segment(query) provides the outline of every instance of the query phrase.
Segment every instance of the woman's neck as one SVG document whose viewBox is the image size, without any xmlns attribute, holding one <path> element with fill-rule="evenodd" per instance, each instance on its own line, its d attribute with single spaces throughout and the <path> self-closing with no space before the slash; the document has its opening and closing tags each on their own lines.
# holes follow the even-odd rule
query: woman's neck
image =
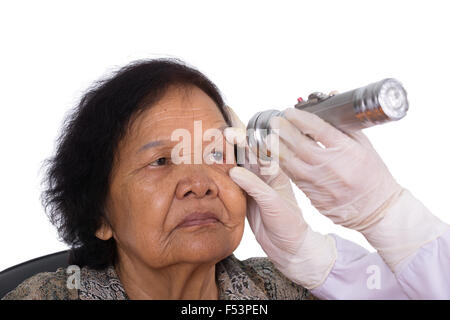
<svg viewBox="0 0 450 320">
<path fill-rule="evenodd" d="M 116 265 L 115 269 L 126 292 L 129 298 L 133 300 L 215 300 L 219 299 L 219 293 L 218 286 L 215 279 L 215 264 L 202 264 L 196 265 L 188 263 L 182 263 L 169 266 L 165 268 L 153 269 L 138 262 L 132 262 L 128 259 L 124 259 Z"/>
</svg>

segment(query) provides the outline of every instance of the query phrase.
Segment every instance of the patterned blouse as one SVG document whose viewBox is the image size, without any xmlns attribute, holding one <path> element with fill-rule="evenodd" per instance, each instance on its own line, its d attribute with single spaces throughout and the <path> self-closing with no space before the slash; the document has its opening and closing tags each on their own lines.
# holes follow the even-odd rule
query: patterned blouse
<svg viewBox="0 0 450 320">
<path fill-rule="evenodd" d="M 216 264 L 216 278 L 219 288 L 219 300 L 226 300 L 312 300 L 316 299 L 308 290 L 294 283 L 285 277 L 273 264 L 268 258 L 260 257 L 250 258 L 240 262 L 233 254 Z M 112 265 L 103 270 L 96 270 L 85 267 L 81 268 L 79 289 L 69 289 L 67 284 L 69 275 L 64 268 L 59 268 L 54 272 L 47 272 L 39 273 L 25 280 L 17 287 L 4 296 L 2 300 L 34 300 L 38 299 L 59 300 L 125 300 L 129 299 Z"/>
</svg>

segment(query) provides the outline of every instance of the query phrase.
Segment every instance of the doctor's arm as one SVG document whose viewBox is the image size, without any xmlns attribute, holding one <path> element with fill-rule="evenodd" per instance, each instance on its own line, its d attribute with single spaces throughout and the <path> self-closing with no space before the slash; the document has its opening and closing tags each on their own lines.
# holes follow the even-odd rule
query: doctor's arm
<svg viewBox="0 0 450 320">
<path fill-rule="evenodd" d="M 279 137 L 269 135 L 266 143 L 278 158 L 281 167 L 298 187 L 303 191 L 317 209 L 335 223 L 361 232 L 369 242 L 378 251 L 379 256 L 372 255 L 375 260 L 382 260 L 395 277 L 403 292 L 413 299 L 444 299 L 450 297 L 450 280 L 447 270 L 450 265 L 449 234 L 450 227 L 431 213 L 410 191 L 397 183 L 368 139 L 362 131 L 343 132 L 311 113 L 291 108 L 284 112 L 285 118 L 275 117 L 270 122 L 271 128 L 278 128 Z M 279 145 L 274 145 L 275 138 L 279 138 Z M 324 147 L 319 146 L 316 142 L 321 142 Z"/>
<path fill-rule="evenodd" d="M 323 235 L 312 230 L 303 219 L 301 210 L 298 206 L 292 190 L 290 180 L 282 170 L 268 172 L 268 168 L 259 162 L 255 165 L 249 165 L 249 152 L 245 137 L 245 127 L 230 108 L 234 128 L 226 128 L 225 135 L 227 142 L 239 144 L 245 148 L 245 167 L 236 167 L 230 170 L 230 177 L 249 195 L 247 217 L 251 228 L 257 240 L 267 255 L 282 273 L 292 281 L 308 289 L 319 298 L 326 299 L 407 299 L 390 270 L 376 253 L 370 253 L 358 245 L 334 235 Z M 379 270 L 373 271 L 374 266 L 379 266 Z M 266 169 L 265 174 L 261 174 L 262 169 Z M 373 276 L 366 272 L 375 272 Z"/>
</svg>

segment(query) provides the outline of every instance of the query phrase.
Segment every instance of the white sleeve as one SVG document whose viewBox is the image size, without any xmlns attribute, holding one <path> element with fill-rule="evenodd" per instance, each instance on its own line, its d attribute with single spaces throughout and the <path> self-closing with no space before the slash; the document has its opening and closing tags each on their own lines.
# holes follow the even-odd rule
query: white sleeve
<svg viewBox="0 0 450 320">
<path fill-rule="evenodd" d="M 413 299 L 450 299 L 450 228 L 446 233 L 434 240 L 426 244 L 419 249 L 417 253 L 395 271 L 399 283 L 405 292 Z"/>
<path fill-rule="evenodd" d="M 336 239 L 337 254 L 337 258 L 333 267 L 323 284 L 316 288 L 311 289 L 311 293 L 320 299 L 394 299 L 401 300 L 410 298 L 405 293 L 393 273 L 379 255 L 375 252 L 371 253 L 362 247 L 348 240 L 341 238 L 334 234 L 330 234 Z"/>
</svg>

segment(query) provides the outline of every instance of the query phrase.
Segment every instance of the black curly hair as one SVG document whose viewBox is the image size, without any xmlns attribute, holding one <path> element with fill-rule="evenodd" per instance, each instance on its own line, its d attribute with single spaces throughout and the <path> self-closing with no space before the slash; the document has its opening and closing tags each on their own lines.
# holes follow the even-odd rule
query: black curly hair
<svg viewBox="0 0 450 320">
<path fill-rule="evenodd" d="M 45 171 L 44 188 L 41 198 L 43 205 L 50 220 L 57 229 L 60 239 L 71 247 L 69 263 L 99 269 L 116 264 L 116 244 L 113 238 L 106 241 L 98 239 L 95 234 L 104 216 L 104 207 L 110 184 L 110 175 L 117 146 L 135 117 L 159 101 L 171 86 L 187 87 L 196 86 L 206 93 L 217 104 L 227 124 L 231 125 L 220 91 L 204 74 L 177 58 L 162 58 L 149 60 L 141 60 L 130 63 L 107 78 L 98 81 L 84 94 L 79 103 L 65 119 L 61 133 L 58 138 L 55 155 L 44 162 Z"/>
</svg>

